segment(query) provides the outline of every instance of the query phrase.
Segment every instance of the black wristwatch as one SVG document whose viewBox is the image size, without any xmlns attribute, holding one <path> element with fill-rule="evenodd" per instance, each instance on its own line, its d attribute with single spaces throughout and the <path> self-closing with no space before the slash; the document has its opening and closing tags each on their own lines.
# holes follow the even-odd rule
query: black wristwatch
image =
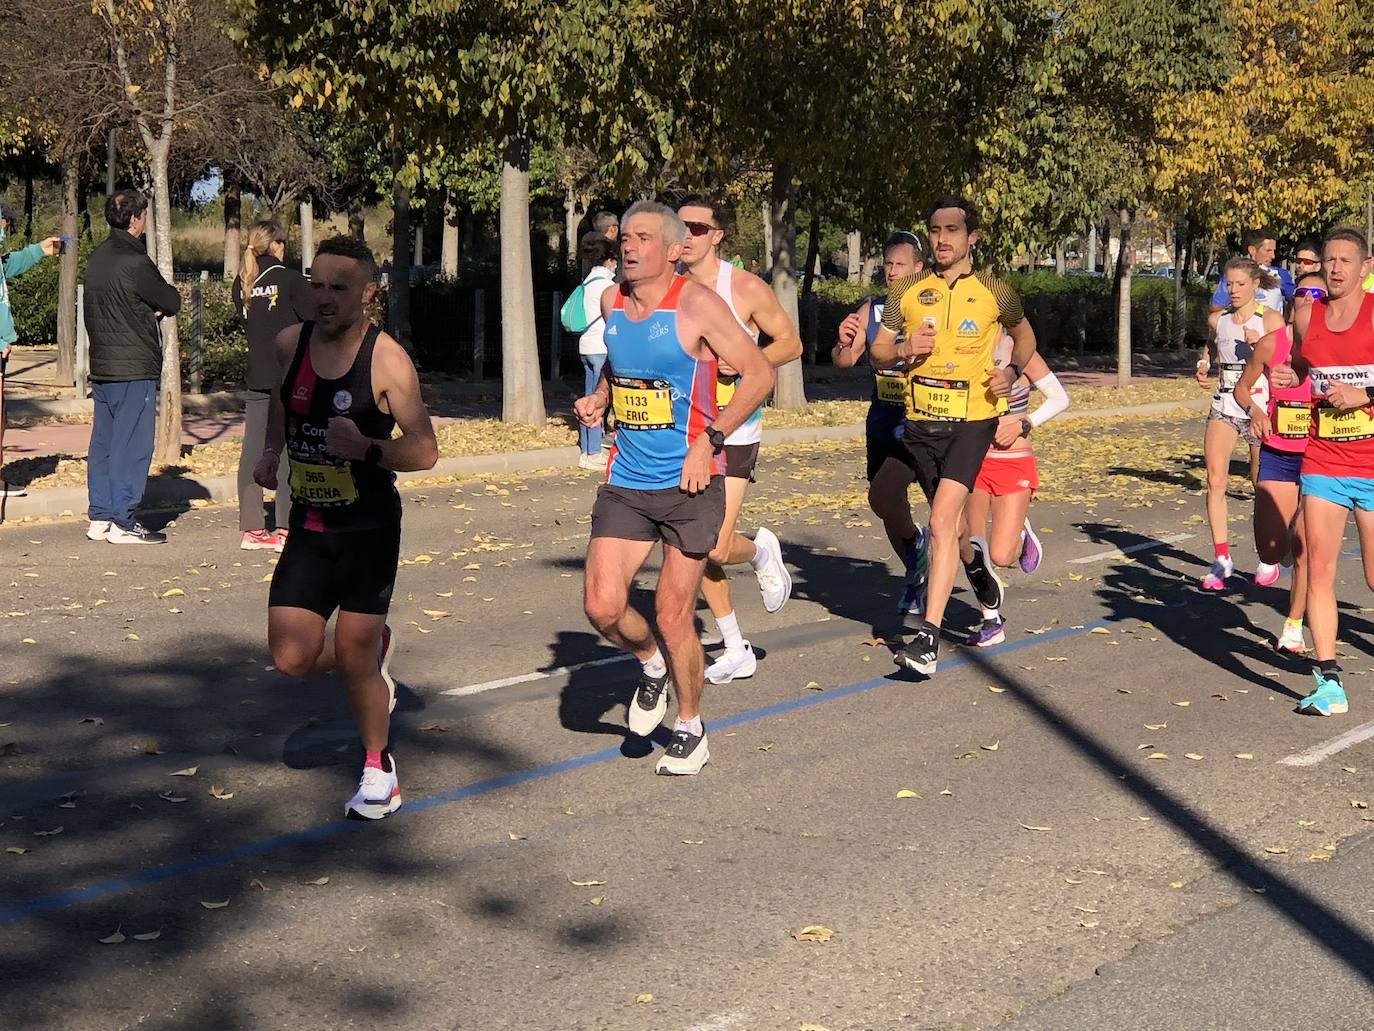
<svg viewBox="0 0 1374 1031">
<path fill-rule="evenodd" d="M 364 454 L 363 459 L 364 463 L 370 466 L 378 466 L 382 458 L 383 453 L 381 445 L 375 441 L 370 443 Z"/>
<path fill-rule="evenodd" d="M 722 452 L 725 446 L 725 435 L 717 429 L 713 428 L 707 428 L 705 433 L 712 446 L 714 455 Z"/>
<path fill-rule="evenodd" d="M 1028 418 L 1023 417 L 1020 421 L 1021 432 L 1023 436 L 1029 437 L 1034 427 Z"/>
<path fill-rule="evenodd" d="M 1372 404 L 1374 404 L 1374 386 L 1367 386 L 1365 390 L 1368 401 Z"/>
</svg>

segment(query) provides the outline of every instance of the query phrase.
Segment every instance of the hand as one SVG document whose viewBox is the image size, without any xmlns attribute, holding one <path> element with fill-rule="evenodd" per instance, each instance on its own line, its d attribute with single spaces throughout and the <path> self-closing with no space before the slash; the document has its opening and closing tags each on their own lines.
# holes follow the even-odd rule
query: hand
<svg viewBox="0 0 1374 1031">
<path fill-rule="evenodd" d="M 1371 404 L 1364 388 L 1348 384 L 1334 383 L 1329 383 L 1325 396 L 1326 402 L 1336 409 L 1344 411 L 1361 408 Z"/>
<path fill-rule="evenodd" d="M 265 449 L 255 465 L 253 472 L 253 479 L 257 484 L 265 489 L 276 490 L 278 486 L 278 471 L 281 457 L 277 451 L 270 449 Z"/>
<path fill-rule="evenodd" d="M 573 407 L 574 413 L 584 427 L 593 428 L 602 425 L 608 404 L 608 397 L 598 391 L 575 400 Z"/>
<path fill-rule="evenodd" d="M 1022 435 L 1022 417 L 1019 413 L 1000 416 L 994 439 L 994 446 L 999 449 L 1004 450 L 1012 446 Z"/>
<path fill-rule="evenodd" d="M 710 484 L 713 448 L 707 435 L 703 432 L 690 445 L 684 461 L 679 486 L 681 491 L 694 496 L 704 491 Z"/>
<path fill-rule="evenodd" d="M 0 352 L 0 361 L 7 362 L 11 356 L 12 350 L 12 345 L 6 345 Z"/>
<path fill-rule="evenodd" d="M 1280 364 L 1271 367 L 1269 373 L 1269 379 L 1271 387 L 1280 388 L 1296 387 L 1300 381 L 1290 364 Z"/>
<path fill-rule="evenodd" d="M 1260 333 L 1252 327 L 1246 327 L 1242 333 L 1246 342 L 1253 345 L 1260 339 Z"/>
<path fill-rule="evenodd" d="M 1008 397 L 1015 382 L 1016 376 L 1010 368 L 994 367 L 987 370 L 988 374 L 988 386 L 995 397 Z"/>
<path fill-rule="evenodd" d="M 927 322 L 922 324 L 915 334 L 909 335 L 897 345 L 898 353 L 905 358 L 924 358 L 933 352 L 935 343 L 936 331 L 935 326 Z"/>
<path fill-rule="evenodd" d="M 849 314 L 840 324 L 837 336 L 837 346 L 843 350 L 854 346 L 858 339 L 861 325 L 857 310 Z"/>
<path fill-rule="evenodd" d="M 738 375 L 737 370 L 725 361 L 717 358 L 717 368 L 718 376 L 725 377 L 733 377 Z"/>
<path fill-rule="evenodd" d="M 1249 412 L 1250 416 L 1250 425 L 1249 430 L 1251 439 L 1257 442 L 1262 442 L 1272 434 L 1272 425 L 1267 411 L 1259 405 L 1251 405 Z"/>
<path fill-rule="evenodd" d="M 1199 359 L 1197 363 L 1195 376 L 1199 385 L 1205 389 L 1211 389 L 1211 383 L 1209 375 L 1210 365 L 1208 359 Z"/>
<path fill-rule="evenodd" d="M 349 460 L 362 460 L 369 446 L 372 442 L 361 433 L 356 424 L 351 419 L 335 416 L 329 420 L 325 441 L 327 450 L 339 458 Z"/>
<path fill-rule="evenodd" d="M 46 256 L 55 256 L 59 254 L 61 243 L 60 237 L 54 236 L 41 241 L 39 245 Z"/>
</svg>

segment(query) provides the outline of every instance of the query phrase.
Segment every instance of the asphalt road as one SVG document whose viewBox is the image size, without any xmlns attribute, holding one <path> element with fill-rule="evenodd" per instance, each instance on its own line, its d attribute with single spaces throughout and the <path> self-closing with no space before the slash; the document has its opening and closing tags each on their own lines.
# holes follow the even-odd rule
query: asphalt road
<svg viewBox="0 0 1374 1031">
<path fill-rule="evenodd" d="M 1089 455 L 1097 471 L 1050 482 L 1032 513 L 1049 555 L 1037 574 L 1009 576 L 1007 644 L 976 652 L 948 640 L 934 681 L 897 674 L 889 656 L 897 563 L 864 504 L 860 448 L 827 445 L 767 454 L 746 523 L 775 528 L 797 581 L 792 602 L 774 617 L 764 613 L 748 571 L 736 581 L 737 612 L 762 659 L 755 678 L 706 691 L 712 762 L 696 779 L 654 777 L 657 745 L 626 737 L 624 710 L 636 670 L 595 637 L 580 614 L 580 573 L 594 479 L 570 474 L 436 484 L 406 493 L 404 557 L 393 614 L 401 695 L 392 733 L 407 805 L 382 825 L 341 822 L 360 762 L 340 690 L 331 678 L 291 683 L 271 670 L 264 639 L 269 554 L 239 552 L 232 510 L 181 512 L 161 549 L 90 544 L 71 522 L 0 528 L 0 982 L 0 1024 L 28 1028 L 795 1029 L 1324 1027 L 1374 1027 L 1374 919 L 1368 899 L 1371 742 L 1363 739 L 1303 766 L 1280 763 L 1374 720 L 1363 686 L 1374 667 L 1367 591 L 1356 561 L 1343 564 L 1343 640 L 1353 711 L 1330 721 L 1293 715 L 1308 673 L 1269 649 L 1283 593 L 1247 584 L 1218 597 L 1197 592 L 1205 548 L 1192 420 L 1112 428 L 1147 440 L 1152 461 L 1097 462 L 1106 426 L 1058 429 L 1048 449 L 1064 467 Z M 1237 480 L 1237 569 L 1254 564 Z M 951 634 L 977 617 L 962 589 L 950 611 Z M 824 943 L 793 938 L 811 924 L 832 931 Z"/>
</svg>

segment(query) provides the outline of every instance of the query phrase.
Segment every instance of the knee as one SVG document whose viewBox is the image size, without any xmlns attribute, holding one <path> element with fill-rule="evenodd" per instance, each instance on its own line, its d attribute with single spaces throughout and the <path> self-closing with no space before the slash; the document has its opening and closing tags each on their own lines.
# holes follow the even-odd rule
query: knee
<svg viewBox="0 0 1374 1031">
<path fill-rule="evenodd" d="M 670 646 L 688 639 L 696 639 L 696 630 L 694 615 L 694 598 L 684 601 L 678 599 L 659 597 L 656 602 L 655 621 L 660 634 Z"/>
<path fill-rule="evenodd" d="M 584 598 L 584 612 L 590 624 L 600 632 L 604 634 L 618 624 L 625 608 L 624 601 L 589 591 Z"/>
<path fill-rule="evenodd" d="M 944 542 L 958 539 L 963 525 L 962 516 L 957 512 L 952 513 L 932 510 L 929 522 L 929 532 L 934 541 Z"/>
<path fill-rule="evenodd" d="M 1220 470 L 1208 470 L 1207 475 L 1207 487 L 1209 491 L 1213 493 L 1224 492 L 1227 486 L 1229 475 L 1229 470 L 1224 469 Z"/>
<path fill-rule="evenodd" d="M 271 649 L 272 659 L 277 670 L 288 677 L 301 678 L 307 675 L 313 667 L 318 654 L 312 654 L 310 649 L 303 647 L 297 642 L 273 642 Z"/>
<path fill-rule="evenodd" d="M 377 670 L 377 641 L 371 637 L 335 637 L 335 659 L 338 670 L 345 678 L 351 679 Z"/>
<path fill-rule="evenodd" d="M 1008 547 L 1004 545 L 989 545 L 989 556 L 994 565 L 1001 567 L 1010 567 L 1019 559 L 1020 553 L 1019 547 Z"/>
</svg>

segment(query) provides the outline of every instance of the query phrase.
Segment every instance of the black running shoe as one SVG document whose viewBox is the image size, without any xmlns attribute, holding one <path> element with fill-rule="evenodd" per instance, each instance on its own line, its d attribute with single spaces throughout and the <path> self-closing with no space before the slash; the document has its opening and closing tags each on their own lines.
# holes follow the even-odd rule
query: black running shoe
<svg viewBox="0 0 1374 1031">
<path fill-rule="evenodd" d="M 683 730 L 675 730 L 668 746 L 656 766 L 656 773 L 660 775 L 695 775 L 705 766 L 709 759 L 709 752 L 704 727 L 702 735 L 698 736 Z"/>
<path fill-rule="evenodd" d="M 928 627 L 922 627 L 915 634 L 910 643 L 894 654 L 894 663 L 903 668 L 930 677 L 936 671 L 938 656 L 938 632 Z"/>
<path fill-rule="evenodd" d="M 980 605 L 986 609 L 1001 609 L 1004 600 L 1003 585 L 988 559 L 986 541 L 981 538 L 975 537 L 969 541 L 974 553 L 973 561 L 964 565 L 969 582 Z"/>
<path fill-rule="evenodd" d="M 644 673 L 628 705 L 628 724 L 631 732 L 641 737 L 648 737 L 661 723 L 667 711 L 669 674 L 665 673 L 661 678 L 653 678 Z"/>
</svg>

